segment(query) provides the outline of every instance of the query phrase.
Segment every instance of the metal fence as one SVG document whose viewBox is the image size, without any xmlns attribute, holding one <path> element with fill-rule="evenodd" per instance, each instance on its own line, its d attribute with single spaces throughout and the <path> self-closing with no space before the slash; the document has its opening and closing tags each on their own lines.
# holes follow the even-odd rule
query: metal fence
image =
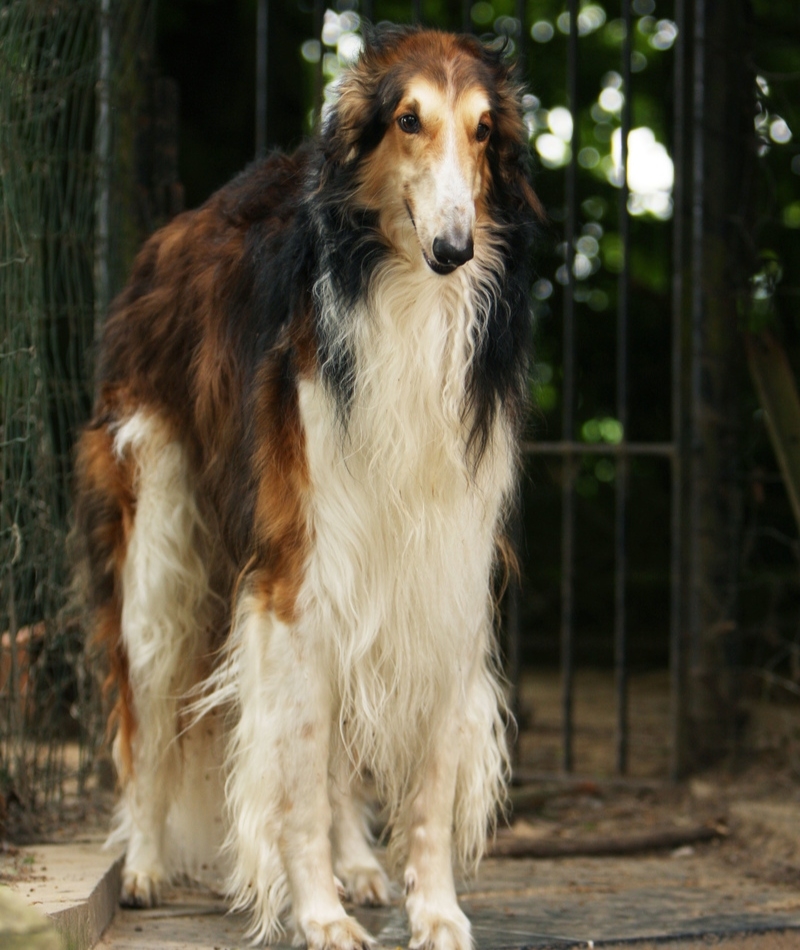
<svg viewBox="0 0 800 950">
<path fill-rule="evenodd" d="M 63 772 L 62 739 L 75 731 L 87 697 L 79 631 L 63 615 L 66 567 L 64 551 L 69 463 L 68 432 L 85 410 L 87 389 L 81 357 L 91 340 L 91 265 L 93 170 L 85 155 L 85 143 L 92 135 L 94 63 L 85 53 L 93 38 L 94 3 L 77 1 L 70 4 L 7 3 L 0 11 L 0 371 L 0 630 L 3 634 L 0 652 L 0 797 L 30 803 L 58 796 Z"/>
<path fill-rule="evenodd" d="M 96 680 L 87 660 L 80 618 L 70 606 L 66 539 L 69 529 L 71 453 L 73 435 L 87 417 L 92 395 L 92 350 L 96 297 L 96 205 L 98 168 L 106 167 L 105 200 L 112 194 L 119 206 L 104 218 L 118 226 L 113 251 L 106 244 L 102 264 L 107 275 L 125 243 L 118 190 L 112 191 L 111 164 L 98 161 L 97 142 L 110 147 L 112 127 L 121 153 L 120 122 L 104 122 L 105 137 L 96 135 L 97 79 L 107 121 L 110 108 L 122 115 L 140 33 L 130 27 L 139 21 L 147 0 L 115 5 L 113 16 L 95 0 L 9 0 L 0 9 L 0 634 L 0 834 L 19 831 L 42 816 L 46 805 L 63 802 L 67 778 L 71 794 L 82 791 L 103 726 Z"/>
<path fill-rule="evenodd" d="M 525 453 L 561 456 L 564 466 L 561 533 L 562 611 L 561 632 L 562 706 L 562 765 L 565 772 L 573 771 L 575 637 L 574 600 L 575 479 L 576 459 L 589 453 L 606 455 L 612 451 L 615 464 L 614 600 L 613 642 L 616 701 L 615 767 L 619 774 L 627 774 L 629 764 L 628 633 L 626 602 L 628 567 L 627 544 L 629 461 L 636 456 L 657 456 L 669 460 L 671 468 L 670 576 L 671 582 L 670 621 L 670 657 L 672 706 L 671 771 L 675 776 L 680 768 L 677 758 L 680 710 L 681 618 L 682 447 L 681 442 L 681 343 L 682 309 L 680 241 L 673 262 L 673 313 L 671 365 L 672 407 L 672 439 L 630 442 L 628 401 L 629 331 L 631 308 L 630 275 L 631 241 L 628 176 L 623 172 L 619 188 L 618 208 L 622 266 L 619 273 L 616 315 L 616 416 L 621 428 L 622 438 L 611 445 L 576 440 L 575 294 L 576 290 L 575 258 L 580 204 L 577 179 L 580 146 L 577 120 L 573 122 L 570 162 L 566 170 L 564 238 L 568 281 L 563 295 L 563 395 L 562 438 L 556 442 L 527 442 L 524 448 Z M 624 100 L 620 120 L 621 168 L 627 170 L 629 134 L 632 128 L 632 5 L 624 1 L 620 6 L 624 31 L 620 61 Z M 575 115 L 579 106 L 578 79 L 580 66 L 578 40 L 579 0 L 568 0 L 569 26 L 567 68 L 570 110 Z M 675 11 L 678 33 L 673 69 L 676 84 L 683 81 L 683 37 L 682 6 L 679 2 Z M 675 213 L 680 216 L 682 180 L 678 175 L 674 203 Z M 675 142 L 679 142 L 683 119 L 675 113 Z M 675 221 L 675 234 L 681 233 L 681 222 Z"/>
</svg>

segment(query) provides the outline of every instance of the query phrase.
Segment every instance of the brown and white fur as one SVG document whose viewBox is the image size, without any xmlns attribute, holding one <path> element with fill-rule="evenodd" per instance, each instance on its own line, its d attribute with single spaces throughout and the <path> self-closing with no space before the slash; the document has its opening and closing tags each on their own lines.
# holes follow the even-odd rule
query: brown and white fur
<svg viewBox="0 0 800 950">
<path fill-rule="evenodd" d="M 117 834 L 127 842 L 121 901 L 128 906 L 152 906 L 169 877 L 215 863 L 224 870 L 233 906 L 250 910 L 255 938 L 274 939 L 288 910 L 299 942 L 333 950 L 367 946 L 371 938 L 343 908 L 336 880 L 356 903 L 386 903 L 390 885 L 370 846 L 359 788 L 369 778 L 387 811 L 390 865 L 401 869 L 413 948 L 469 948 L 470 925 L 457 903 L 452 866 L 474 868 L 503 795 L 507 768 L 504 708 L 493 649 L 493 581 L 515 479 L 516 437 L 524 403 L 531 244 L 541 209 L 529 183 L 518 90 L 505 59 L 470 38 L 419 30 L 387 29 L 372 34 L 357 64 L 347 74 L 317 140 L 290 156 L 273 154 L 151 237 L 137 258 L 130 282 L 111 308 L 101 346 L 96 407 L 78 445 L 76 514 L 89 572 L 95 637 L 106 646 L 116 698 L 114 751 L 123 789 Z"/>
</svg>

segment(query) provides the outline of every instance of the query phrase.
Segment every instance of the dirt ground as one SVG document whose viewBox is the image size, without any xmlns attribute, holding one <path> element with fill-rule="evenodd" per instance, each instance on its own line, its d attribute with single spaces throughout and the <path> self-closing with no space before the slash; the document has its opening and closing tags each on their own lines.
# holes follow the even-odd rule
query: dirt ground
<svg viewBox="0 0 800 950">
<path fill-rule="evenodd" d="M 800 886 L 800 705 L 781 704 L 767 697 L 747 703 L 747 723 L 738 755 L 676 785 L 666 780 L 669 762 L 669 696 L 667 676 L 662 673 L 633 676 L 630 683 L 630 754 L 628 775 L 623 778 L 614 775 L 614 740 L 615 720 L 613 682 L 608 673 L 578 672 L 575 688 L 575 778 L 550 781 L 545 776 L 558 773 L 561 754 L 561 727 L 558 677 L 547 673 L 527 675 L 521 693 L 524 728 L 518 740 L 517 763 L 521 774 L 540 776 L 529 793 L 516 793 L 520 803 L 511 825 L 519 834 L 558 840 L 604 838 L 610 839 L 649 834 L 660 829 L 692 829 L 704 826 L 716 829 L 719 837 L 699 847 L 719 850 L 720 857 L 758 879 Z"/>
</svg>

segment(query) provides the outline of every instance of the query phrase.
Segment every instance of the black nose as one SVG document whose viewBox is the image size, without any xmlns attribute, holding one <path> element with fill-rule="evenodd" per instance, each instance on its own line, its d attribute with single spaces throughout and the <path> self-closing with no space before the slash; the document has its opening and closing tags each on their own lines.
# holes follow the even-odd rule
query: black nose
<svg viewBox="0 0 800 950">
<path fill-rule="evenodd" d="M 474 244 L 471 235 L 463 246 L 458 247 L 439 237 L 435 238 L 433 242 L 432 250 L 437 263 L 445 267 L 454 269 L 472 259 L 474 255 Z"/>
</svg>

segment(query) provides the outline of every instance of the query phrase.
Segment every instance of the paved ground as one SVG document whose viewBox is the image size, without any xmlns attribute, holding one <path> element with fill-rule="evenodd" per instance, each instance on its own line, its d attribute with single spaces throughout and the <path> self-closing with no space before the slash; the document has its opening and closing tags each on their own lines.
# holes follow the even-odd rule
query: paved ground
<svg viewBox="0 0 800 950">
<path fill-rule="evenodd" d="M 120 857 L 103 849 L 103 837 L 96 832 L 87 836 L 75 836 L 67 841 L 21 848 L 5 845 L 0 850 L 0 893 L 23 902 L 32 913 L 24 915 L 19 912 L 19 905 L 0 902 L 0 950 L 36 950 L 66 946 L 68 950 L 88 950 L 95 945 L 116 912 L 119 887 Z M 53 935 L 61 934 L 61 941 L 35 943 L 43 922 L 48 922 Z"/>
<path fill-rule="evenodd" d="M 60 950 L 60 943 L 56 929 L 53 923 L 24 901 L 19 894 L 7 887 L 0 887 L 0 947 L 4 950 Z"/>
<path fill-rule="evenodd" d="M 521 858 L 495 858 L 484 861 L 478 879 L 462 891 L 462 904 L 472 920 L 477 950 L 512 950 L 598 946 L 698 950 L 719 942 L 723 950 L 800 950 L 800 787 L 794 778 L 758 772 L 753 783 L 697 780 L 680 788 L 600 787 L 591 782 L 553 787 L 535 785 L 519 791 L 525 809 L 506 836 L 559 850 L 600 841 L 624 843 L 632 837 L 667 830 L 688 836 L 694 828 L 714 826 L 721 835 L 712 841 L 632 856 Z M 229 914 L 222 899 L 199 889 L 173 888 L 162 907 L 151 911 L 118 911 L 119 863 L 101 848 L 101 832 L 82 836 L 74 830 L 60 844 L 0 849 L 0 878 L 31 906 L 52 918 L 70 950 L 210 950 L 236 950 L 249 946 L 244 918 Z M 384 947 L 407 946 L 408 935 L 400 901 L 387 908 L 356 913 Z M 8 943 L 12 932 L 0 928 L 0 949 L 31 950 L 33 944 Z"/>
<path fill-rule="evenodd" d="M 720 842 L 672 852 L 625 858 L 489 859 L 483 864 L 478 880 L 462 891 L 462 904 L 471 918 L 478 950 L 512 950 L 600 946 L 657 950 L 697 950 L 719 944 L 722 950 L 798 950 L 800 946 L 800 887 L 790 877 L 775 881 L 753 875 L 748 864 L 731 860 L 731 842 Z M 50 915 L 71 950 L 174 950 L 238 950 L 249 946 L 244 917 L 228 914 L 224 902 L 205 890 L 173 887 L 162 907 L 149 911 L 120 911 L 98 942 L 99 933 L 113 912 L 119 881 L 118 866 L 96 841 L 35 847 L 0 857 L 0 870 L 8 881 L 19 875 L 12 890 L 32 908 Z M 384 947 L 407 946 L 408 937 L 400 900 L 387 909 L 358 911 L 358 916 Z M 23 917 L 13 909 L 5 930 L 0 906 L 0 948 L 32 950 L 31 938 L 14 938 Z M 29 917 L 28 934 L 38 933 L 42 918 Z"/>
<path fill-rule="evenodd" d="M 767 718 L 753 719 L 760 731 L 753 734 L 761 753 L 742 767 L 711 772 L 675 787 L 654 780 L 663 770 L 666 691 L 648 679 L 634 695 L 636 761 L 635 781 L 574 780 L 563 782 L 531 778 L 531 785 L 515 790 L 513 835 L 571 851 L 574 845 L 710 826 L 722 835 L 715 841 L 630 857 L 492 859 L 484 862 L 479 879 L 462 892 L 462 903 L 472 920 L 478 950 L 540 950 L 593 945 L 620 950 L 707 950 L 800 950 L 800 717 L 795 710 L 777 706 Z M 72 821 L 44 829 L 44 835 L 61 843 L 18 848 L 0 843 L 0 883 L 10 884 L 18 897 L 52 919 L 69 950 L 223 950 L 248 947 L 245 919 L 228 914 L 220 898 L 196 889 L 172 889 L 163 907 L 150 911 L 116 911 L 120 867 L 99 846 L 108 823 L 108 803 L 75 796 Z M 610 685 L 597 676 L 582 684 L 585 707 L 579 707 L 581 767 L 597 776 L 612 757 L 613 722 Z M 537 686 L 540 701 L 520 742 L 521 773 L 552 772 L 558 756 L 558 723 L 549 719 L 548 682 L 545 678 Z M 407 946 L 408 936 L 400 901 L 388 909 L 358 913 L 366 927 L 387 947 Z M 0 950 L 32 950 L 32 942 L 13 942 L 17 912 L 11 909 L 5 930 L 0 906 Z M 41 927 L 41 917 L 30 917 L 31 927 Z M 114 922 L 100 935 L 116 910 Z"/>
<path fill-rule="evenodd" d="M 462 896 L 462 904 L 472 920 L 477 950 L 595 946 L 634 941 L 678 941 L 677 946 L 708 946 L 705 937 L 738 937 L 733 946 L 756 950 L 800 948 L 800 892 L 794 887 L 758 883 L 736 874 L 710 854 L 697 852 L 680 857 L 664 856 L 619 859 L 487 860 L 478 879 Z M 164 907 L 150 911 L 121 911 L 98 946 L 104 950 L 229 950 L 250 946 L 245 936 L 246 920 L 226 913 L 224 903 L 205 892 L 175 888 Z M 409 937 L 399 900 L 393 907 L 356 913 L 383 947 L 407 946 Z M 790 931 L 765 938 L 759 931 Z"/>
</svg>

